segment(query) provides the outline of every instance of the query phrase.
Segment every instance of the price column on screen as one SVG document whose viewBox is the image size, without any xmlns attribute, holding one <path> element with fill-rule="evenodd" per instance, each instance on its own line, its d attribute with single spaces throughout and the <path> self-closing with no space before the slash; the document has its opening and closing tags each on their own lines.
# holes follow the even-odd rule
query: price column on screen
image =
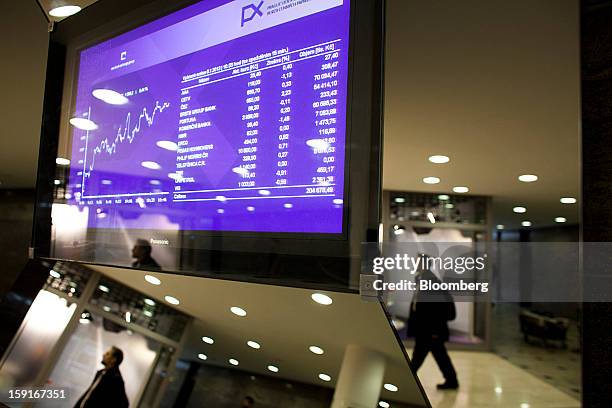
<svg viewBox="0 0 612 408">
<path fill-rule="evenodd" d="M 239 188 L 250 188 L 256 186 L 258 150 L 260 125 L 261 118 L 260 117 L 262 81 L 262 71 L 258 71 L 249 74 L 245 94 L 246 109 L 242 115 L 241 119 L 244 124 L 244 137 L 238 151 L 240 163 L 235 171 L 241 176 L 237 186 Z"/>
<path fill-rule="evenodd" d="M 291 124 L 292 116 L 293 72 L 293 63 L 282 64 L 281 79 L 281 84 L 279 108 L 278 131 L 278 144 L 275 186 L 284 186 L 288 185 L 290 153 L 289 149 L 291 141 L 292 126 Z"/>
</svg>

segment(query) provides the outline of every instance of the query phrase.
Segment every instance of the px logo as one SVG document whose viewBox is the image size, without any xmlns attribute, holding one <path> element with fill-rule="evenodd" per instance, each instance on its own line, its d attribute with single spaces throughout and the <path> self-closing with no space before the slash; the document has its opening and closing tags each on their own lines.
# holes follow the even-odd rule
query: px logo
<svg viewBox="0 0 612 408">
<path fill-rule="evenodd" d="M 244 27 L 245 23 L 246 23 L 252 20 L 257 16 L 263 17 L 262 7 L 264 3 L 264 0 L 261 0 L 257 6 L 255 4 L 251 4 L 242 8 L 242 12 L 241 27 Z"/>
</svg>

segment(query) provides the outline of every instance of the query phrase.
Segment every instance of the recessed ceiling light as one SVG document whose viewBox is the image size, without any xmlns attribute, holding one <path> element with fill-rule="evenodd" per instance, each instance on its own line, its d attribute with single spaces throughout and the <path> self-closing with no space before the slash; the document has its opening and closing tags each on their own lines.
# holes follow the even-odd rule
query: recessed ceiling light
<svg viewBox="0 0 612 408">
<path fill-rule="evenodd" d="M 202 360 L 207 360 L 207 356 L 205 354 L 201 353 L 199 355 L 198 353 L 198 358 Z"/>
<path fill-rule="evenodd" d="M 320 380 L 327 382 L 331 381 L 331 376 L 327 375 L 329 374 L 320 373 L 318 376 Z"/>
<path fill-rule="evenodd" d="M 61 274 L 58 272 L 54 270 L 50 270 L 49 275 L 57 279 L 61 278 Z"/>
<path fill-rule="evenodd" d="M 431 163 L 438 164 L 444 164 L 450 162 L 450 158 L 448 156 L 442 155 L 433 155 L 428 158 L 428 159 Z"/>
<path fill-rule="evenodd" d="M 555 220 L 556 223 L 563 223 L 567 222 L 567 219 L 564 217 L 556 217 Z"/>
<path fill-rule="evenodd" d="M 427 177 L 423 178 L 423 182 L 426 184 L 430 184 L 431 185 L 440 183 L 440 178 L 432 176 Z"/>
<path fill-rule="evenodd" d="M 155 302 L 152 299 L 146 298 L 144 299 L 144 303 L 150 306 L 155 306 Z"/>
<path fill-rule="evenodd" d="M 397 203 L 405 203 L 406 201 L 406 199 L 402 197 L 397 197 L 393 200 Z"/>
<path fill-rule="evenodd" d="M 96 98 L 108 104 L 113 105 L 126 105 L 130 101 L 124 96 L 122 94 L 110 89 L 96 89 L 92 91 L 92 95 Z"/>
<path fill-rule="evenodd" d="M 161 284 L 161 280 L 154 276 L 150 275 L 145 275 L 144 279 L 149 283 L 155 285 L 159 285 Z"/>
<path fill-rule="evenodd" d="M 214 342 L 214 340 L 212 338 L 204 336 L 203 338 L 202 336 L 202 341 L 206 343 L 207 344 L 213 344 Z"/>
<path fill-rule="evenodd" d="M 80 130 L 87 131 L 94 131 L 98 129 L 98 125 L 94 122 L 89 119 L 79 117 L 75 117 L 70 119 L 69 122 L 71 125 Z"/>
<path fill-rule="evenodd" d="M 143 313 L 144 315 L 148 317 L 152 317 L 153 315 L 153 313 L 149 310 L 145 310 Z"/>
<path fill-rule="evenodd" d="M 513 208 L 513 212 L 516 213 L 521 214 L 526 213 L 527 209 L 526 208 L 521 206 L 518 206 Z"/>
<path fill-rule="evenodd" d="M 252 348 L 255 349 L 260 349 L 261 347 L 261 345 L 255 341 L 249 340 L 248 342 L 247 340 L 247 345 Z"/>
<path fill-rule="evenodd" d="M 110 290 L 107 286 L 103 285 L 99 285 L 98 288 L 100 290 L 103 292 L 108 293 Z"/>
<path fill-rule="evenodd" d="M 575 204 L 577 201 L 577 199 L 572 197 L 564 197 L 560 199 L 560 202 L 564 204 Z"/>
<path fill-rule="evenodd" d="M 240 365 L 239 364 L 239 361 L 233 358 L 230 358 L 228 361 L 231 365 L 236 366 Z"/>
<path fill-rule="evenodd" d="M 81 11 L 81 7 L 74 5 L 65 5 L 67 6 L 62 6 L 54 8 L 49 11 L 49 14 L 54 17 L 61 18 L 68 17 L 77 13 Z"/>
<path fill-rule="evenodd" d="M 454 204 L 450 203 L 446 203 L 448 204 L 445 204 L 445 208 L 448 209 L 453 209 L 455 207 Z"/>
<path fill-rule="evenodd" d="M 169 303 L 173 305 L 177 305 L 180 304 L 180 301 L 176 298 L 172 296 L 166 295 L 164 299 Z"/>
<path fill-rule="evenodd" d="M 385 385 L 384 383 L 384 388 L 389 391 L 392 392 L 396 392 L 398 391 L 398 387 L 395 385 L 390 383 L 386 383 Z"/>
<path fill-rule="evenodd" d="M 54 185 L 59 185 L 61 184 L 61 180 L 57 179 L 54 180 Z"/>
<path fill-rule="evenodd" d="M 333 301 L 330 297 L 324 294 L 320 293 L 313 293 L 311 296 L 312 300 L 322 305 L 330 305 L 334 302 Z"/>
<path fill-rule="evenodd" d="M 160 140 L 155 144 L 159 147 L 166 150 L 171 151 L 177 151 L 178 149 L 178 144 L 172 141 L 164 140 Z"/>
<path fill-rule="evenodd" d="M 496 226 L 496 229 L 499 230 L 504 230 L 505 226 L 501 224 L 500 224 Z"/>
<path fill-rule="evenodd" d="M 494 390 L 496 394 L 502 394 L 503 392 L 503 391 L 502 387 L 497 386 Z"/>
<path fill-rule="evenodd" d="M 324 350 L 322 348 L 312 345 L 314 346 L 310 346 L 309 349 L 312 353 L 319 355 L 320 355 L 324 354 Z"/>
<path fill-rule="evenodd" d="M 445 194 L 440 194 L 442 195 L 438 195 L 438 199 L 442 201 L 445 201 L 450 199 L 450 196 Z"/>
<path fill-rule="evenodd" d="M 428 212 L 427 215 L 427 217 L 430 222 L 430 223 L 435 224 L 436 222 L 436 220 L 434 214 L 432 212 Z"/>
<path fill-rule="evenodd" d="M 534 182 L 538 180 L 538 176 L 537 175 L 529 174 L 523 174 L 525 175 L 520 175 L 518 178 L 518 180 L 522 182 L 529 183 Z"/>
<path fill-rule="evenodd" d="M 239 307 L 235 306 L 234 306 L 230 308 L 230 311 L 234 314 L 238 316 L 243 317 L 247 315 L 247 312 L 243 309 Z"/>
<path fill-rule="evenodd" d="M 521 403 L 520 406 L 520 408 L 530 408 L 530 404 L 526 403 Z"/>
<path fill-rule="evenodd" d="M 141 166 L 145 168 L 153 170 L 157 170 L 161 169 L 161 165 L 159 163 L 151 161 L 143 161 L 142 163 L 141 161 Z"/>
<path fill-rule="evenodd" d="M 56 159 L 56 164 L 63 166 L 67 166 L 70 165 L 71 161 L 68 159 L 60 157 L 59 157 L 57 158 Z"/>
<path fill-rule="evenodd" d="M 132 322 L 131 321 L 131 312 L 127 311 L 126 313 L 125 311 L 125 321 L 128 323 Z"/>
<path fill-rule="evenodd" d="M 106 312 L 110 312 L 111 311 L 111 307 L 107 306 L 103 306 L 103 310 Z"/>
<path fill-rule="evenodd" d="M 268 365 L 267 369 L 272 372 L 276 373 L 279 372 L 279 368 L 275 366 L 271 365 Z"/>
<path fill-rule="evenodd" d="M 390 406 L 390 404 L 384 401 L 379 401 L 379 407 L 384 408 L 389 408 Z"/>
<path fill-rule="evenodd" d="M 465 193 L 469 192 L 469 188 L 464 186 L 457 186 L 452 188 L 455 193 Z"/>
<path fill-rule="evenodd" d="M 520 224 L 524 227 L 531 227 L 532 225 L 533 224 L 529 221 L 524 221 Z"/>
</svg>

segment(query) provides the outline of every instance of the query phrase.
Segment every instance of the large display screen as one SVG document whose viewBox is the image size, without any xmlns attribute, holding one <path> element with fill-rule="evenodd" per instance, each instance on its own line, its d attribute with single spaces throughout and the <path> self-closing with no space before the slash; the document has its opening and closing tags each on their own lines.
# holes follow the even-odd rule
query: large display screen
<svg viewBox="0 0 612 408">
<path fill-rule="evenodd" d="M 78 52 L 75 95 L 69 120 L 71 137 L 70 201 L 88 211 L 88 228 L 171 229 L 190 230 L 341 234 L 344 226 L 345 157 L 349 55 L 350 0 L 206 0 Z"/>
</svg>

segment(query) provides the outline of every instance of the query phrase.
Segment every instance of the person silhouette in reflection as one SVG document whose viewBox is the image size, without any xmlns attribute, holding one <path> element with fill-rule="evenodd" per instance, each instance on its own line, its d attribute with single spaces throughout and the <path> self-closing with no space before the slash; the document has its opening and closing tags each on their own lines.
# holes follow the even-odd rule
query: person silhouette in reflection
<svg viewBox="0 0 612 408">
<path fill-rule="evenodd" d="M 241 408 L 253 408 L 255 405 L 255 399 L 250 396 L 245 396 L 241 404 Z"/>
<path fill-rule="evenodd" d="M 105 368 L 97 372 L 92 383 L 77 402 L 74 408 L 100 408 L 104 407 L 125 408 L 129 407 L 129 402 L 125 392 L 124 382 L 119 370 L 119 366 L 123 360 L 123 352 L 118 348 L 113 346 L 105 352 L 101 361 Z"/>
<path fill-rule="evenodd" d="M 152 248 L 149 242 L 143 239 L 138 239 L 135 245 L 132 250 L 132 258 L 137 259 L 132 263 L 132 267 L 137 268 L 149 269 L 154 270 L 161 270 L 160 266 L 151 255 L 152 251 Z"/>
<path fill-rule="evenodd" d="M 416 276 L 417 291 L 415 293 L 411 304 L 408 322 L 408 333 L 415 336 L 415 344 L 411 361 L 411 366 L 416 373 L 424 361 L 428 353 L 431 352 L 445 379 L 445 383 L 436 385 L 438 389 L 457 389 L 459 385 L 454 367 L 445 347 L 445 343 L 449 338 L 449 331 L 447 322 L 455 319 L 456 313 L 454 302 L 449 292 L 444 290 L 434 291 L 418 291 L 420 279 L 440 283 L 438 277 L 428 269 L 428 258 L 425 254 L 420 256 L 424 259 Z"/>
</svg>

